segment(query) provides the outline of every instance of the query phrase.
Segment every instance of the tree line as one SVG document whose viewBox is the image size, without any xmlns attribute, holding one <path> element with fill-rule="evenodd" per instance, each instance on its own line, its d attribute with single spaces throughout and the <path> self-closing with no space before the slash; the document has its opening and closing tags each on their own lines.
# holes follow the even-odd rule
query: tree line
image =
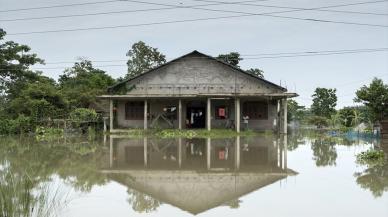
<svg viewBox="0 0 388 217">
<path fill-rule="evenodd" d="M 349 128 L 358 127 L 362 122 L 365 126 L 366 130 L 372 130 L 374 126 L 379 124 L 383 120 L 388 118 L 388 84 L 385 84 L 382 79 L 374 78 L 370 84 L 362 86 L 355 92 L 356 96 L 353 101 L 363 104 L 360 106 L 354 106 L 346 107 L 336 110 L 337 100 L 336 89 L 328 88 L 316 88 L 312 98 L 313 103 L 310 108 L 305 108 L 304 106 L 300 106 L 295 100 L 288 100 L 289 113 L 288 122 L 297 121 L 306 124 L 314 125 L 320 128 L 328 127 L 332 129 L 340 129 L 349 130 Z"/>
</svg>

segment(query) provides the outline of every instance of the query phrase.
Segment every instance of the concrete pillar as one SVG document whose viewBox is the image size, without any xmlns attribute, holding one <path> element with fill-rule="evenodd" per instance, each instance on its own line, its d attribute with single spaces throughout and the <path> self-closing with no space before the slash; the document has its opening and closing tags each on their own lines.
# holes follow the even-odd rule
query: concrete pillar
<svg viewBox="0 0 388 217">
<path fill-rule="evenodd" d="M 284 134 L 287 134 L 287 98 L 286 98 L 281 101 L 283 101 L 282 105 L 283 103 L 283 129 L 282 129 Z"/>
<path fill-rule="evenodd" d="M 182 162 L 182 139 L 180 136 L 178 139 L 178 162 L 179 168 L 181 168 Z"/>
<path fill-rule="evenodd" d="M 182 101 L 183 100 L 179 99 L 178 104 L 178 126 L 179 130 L 182 130 Z"/>
<path fill-rule="evenodd" d="M 207 100 L 207 113 L 206 111 L 207 116 L 206 121 L 207 119 L 207 130 L 209 130 L 210 132 L 211 128 L 211 100 L 209 97 Z"/>
<path fill-rule="evenodd" d="M 235 160 L 236 158 L 236 170 L 239 170 L 240 168 L 240 136 L 237 136 L 236 139 L 236 143 L 235 148 L 236 156 Z"/>
<path fill-rule="evenodd" d="M 147 120 L 148 120 L 147 116 L 148 110 L 148 104 L 147 100 L 144 100 L 144 130 L 147 130 L 148 126 Z"/>
<path fill-rule="evenodd" d="M 110 165 L 109 165 L 111 169 L 113 166 L 113 138 L 114 137 L 110 136 Z"/>
<path fill-rule="evenodd" d="M 103 117 L 103 131 L 104 133 L 107 132 L 107 117 Z"/>
<path fill-rule="evenodd" d="M 211 138 L 207 138 L 207 149 L 206 153 L 207 157 L 207 169 L 209 170 L 211 167 Z"/>
<path fill-rule="evenodd" d="M 287 152 L 288 148 L 287 150 L 288 143 L 287 138 L 287 134 L 285 134 L 284 137 L 284 143 L 283 141 L 284 147 L 284 168 L 282 169 L 287 170 Z"/>
<path fill-rule="evenodd" d="M 148 163 L 148 138 L 146 137 L 143 138 L 144 148 L 144 167 L 147 167 Z"/>
<path fill-rule="evenodd" d="M 109 125 L 110 129 L 110 132 L 112 132 L 114 128 L 113 125 L 113 117 L 114 119 L 113 114 L 113 99 L 111 99 L 109 100 L 110 106 L 110 110 L 109 108 L 110 116 L 110 127 Z"/>
<path fill-rule="evenodd" d="M 241 120 L 240 115 L 241 111 L 240 110 L 241 106 L 240 108 L 240 100 L 241 99 L 237 98 L 235 100 L 235 122 L 236 132 L 240 132 L 240 118 Z"/>
</svg>

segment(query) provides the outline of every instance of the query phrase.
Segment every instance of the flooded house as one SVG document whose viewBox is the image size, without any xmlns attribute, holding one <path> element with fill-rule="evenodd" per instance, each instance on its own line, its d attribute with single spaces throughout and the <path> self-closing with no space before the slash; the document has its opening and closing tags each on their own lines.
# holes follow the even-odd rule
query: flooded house
<svg viewBox="0 0 388 217">
<path fill-rule="evenodd" d="M 147 129 L 152 128 L 168 128 L 179 129 L 204 128 L 209 130 L 213 128 L 221 128 L 234 129 L 238 132 L 242 129 L 263 130 L 272 130 L 287 133 L 287 98 L 296 97 L 297 93 L 289 93 L 286 88 L 247 72 L 239 68 L 197 51 L 194 51 L 150 70 L 140 75 L 125 80 L 110 87 L 107 95 L 100 96 L 100 98 L 109 100 L 109 126 L 110 132 L 117 132 L 131 128 Z"/>
</svg>

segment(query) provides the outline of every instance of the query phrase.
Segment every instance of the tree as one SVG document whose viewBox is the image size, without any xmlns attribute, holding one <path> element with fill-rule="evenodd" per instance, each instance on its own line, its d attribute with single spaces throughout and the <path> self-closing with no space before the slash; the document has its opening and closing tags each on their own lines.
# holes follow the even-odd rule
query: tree
<svg viewBox="0 0 388 217">
<path fill-rule="evenodd" d="M 227 54 L 221 54 L 216 57 L 216 59 L 217 59 L 224 62 L 236 67 L 239 67 L 239 65 L 238 65 L 241 60 L 243 60 L 238 52 L 231 52 Z"/>
<path fill-rule="evenodd" d="M 302 121 L 303 118 L 304 120 L 305 112 L 305 108 L 304 106 L 300 106 L 295 100 L 291 99 L 290 98 L 287 102 L 288 114 L 287 119 L 288 123 L 292 121 Z"/>
<path fill-rule="evenodd" d="M 330 118 L 332 114 L 336 112 L 335 108 L 337 104 L 337 102 L 336 89 L 318 88 L 316 88 L 315 93 L 312 95 L 313 99 L 313 103 L 311 107 L 313 114 L 327 118 Z"/>
<path fill-rule="evenodd" d="M 67 102 L 58 90 L 55 82 L 53 79 L 40 75 L 36 81 L 28 83 L 19 91 L 20 93 L 13 99 L 9 102 L 8 111 L 9 116 L 13 115 L 14 116 L 22 114 L 26 116 L 30 117 L 35 121 L 50 117 L 51 118 L 61 116 L 65 113 L 67 106 Z"/>
<path fill-rule="evenodd" d="M 388 85 L 383 83 L 382 79 L 374 78 L 371 84 L 368 86 L 365 85 L 358 90 L 356 92 L 356 98 L 353 100 L 356 102 L 360 102 L 364 104 L 369 110 L 371 113 L 371 117 L 373 121 L 380 121 L 385 117 L 383 116 L 388 115 Z"/>
<path fill-rule="evenodd" d="M 128 56 L 129 60 L 127 61 L 128 71 L 126 78 L 130 78 L 141 74 L 148 70 L 149 70 L 162 64 L 166 63 L 166 56 L 159 52 L 157 48 L 154 48 L 147 45 L 144 42 L 140 41 L 138 42 L 133 44 L 131 48 L 127 53 L 126 56 Z"/>
<path fill-rule="evenodd" d="M 96 96 L 100 95 L 106 92 L 106 88 L 114 84 L 114 79 L 110 76 L 104 71 L 99 69 L 94 68 L 91 61 L 87 60 L 81 60 L 80 62 L 76 62 L 72 68 L 66 69 L 59 79 L 59 84 L 61 92 L 69 102 L 69 104 L 72 108 L 70 109 L 79 108 L 88 108 L 90 104 L 96 102 Z"/>
<path fill-rule="evenodd" d="M 354 122 L 354 114 L 355 109 L 351 107 L 345 107 L 341 109 L 340 108 L 339 112 L 341 123 L 343 126 L 348 127 L 352 127 Z"/>
<path fill-rule="evenodd" d="M 29 67 L 38 63 L 44 64 L 43 60 L 37 57 L 37 55 L 33 53 L 29 53 L 31 48 L 26 45 L 22 45 L 12 41 L 3 41 L 6 34 L 4 30 L 0 28 L 0 94 L 8 100 L 16 96 L 23 85 L 27 83 L 36 79 L 40 75 L 30 70 Z"/>
<path fill-rule="evenodd" d="M 260 69 L 256 68 L 251 68 L 247 70 L 245 70 L 246 72 L 251 74 L 260 78 L 264 78 L 264 71 Z"/>
</svg>

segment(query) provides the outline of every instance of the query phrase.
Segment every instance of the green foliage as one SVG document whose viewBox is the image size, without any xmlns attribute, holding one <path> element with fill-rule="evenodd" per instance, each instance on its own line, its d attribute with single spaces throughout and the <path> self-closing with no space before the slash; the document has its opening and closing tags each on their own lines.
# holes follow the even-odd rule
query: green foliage
<svg viewBox="0 0 388 217">
<path fill-rule="evenodd" d="M 231 52 L 227 54 L 221 54 L 216 57 L 216 59 L 217 59 L 224 62 L 236 67 L 239 67 L 239 65 L 238 65 L 241 60 L 243 60 L 238 52 Z"/>
<path fill-rule="evenodd" d="M 42 59 L 38 58 L 36 54 L 30 52 L 31 48 L 25 45 L 22 45 L 12 41 L 3 41 L 6 34 L 4 30 L 0 28 L 0 94 L 6 93 L 11 98 L 18 93 L 19 88 L 29 81 L 34 80 L 37 75 L 38 74 L 28 69 L 29 67 L 38 63 L 45 63 Z"/>
<path fill-rule="evenodd" d="M 28 117 L 22 114 L 17 117 L 18 118 L 12 119 L 1 119 L 0 122 L 0 135 L 13 134 L 19 134 L 26 133 L 32 131 L 35 125 L 34 124 L 30 117 Z"/>
<path fill-rule="evenodd" d="M 357 163 L 372 166 L 377 165 L 384 164 L 385 156 L 384 152 L 380 150 L 367 150 L 369 151 L 362 152 L 358 154 L 357 155 Z"/>
<path fill-rule="evenodd" d="M 81 60 L 80 62 L 76 62 L 72 68 L 66 69 L 59 79 L 59 85 L 60 91 L 65 97 L 65 98 L 69 103 L 71 110 L 77 108 L 88 108 L 91 104 L 96 102 L 96 96 L 104 94 L 109 86 L 113 85 L 114 79 L 110 76 L 104 71 L 99 69 L 94 68 L 91 61 L 85 60 Z"/>
<path fill-rule="evenodd" d="M 244 71 L 246 72 L 260 78 L 264 78 L 264 71 L 260 69 L 256 68 L 251 68 L 247 70 Z"/>
<path fill-rule="evenodd" d="M 356 95 L 355 102 L 360 102 L 364 104 L 369 110 L 371 115 L 371 119 L 374 121 L 381 120 L 385 117 L 383 116 L 388 116 L 388 85 L 383 83 L 383 80 L 375 78 L 374 78 L 371 84 L 368 86 L 365 85 L 358 90 L 356 91 Z"/>
<path fill-rule="evenodd" d="M 316 88 L 315 93 L 312 95 L 313 99 L 313 103 L 311 107 L 311 112 L 317 116 L 320 116 L 328 118 L 330 118 L 330 116 L 336 112 L 335 108 L 337 103 L 336 89 L 318 88 Z"/>
<path fill-rule="evenodd" d="M 10 114 L 23 114 L 32 118 L 36 121 L 44 119 L 57 117 L 66 114 L 67 102 L 62 95 L 58 90 L 55 85 L 55 81 L 49 78 L 43 76 L 39 76 L 36 82 L 28 83 L 20 90 L 18 95 L 13 99 L 10 102 L 7 109 L 8 109 Z"/>
<path fill-rule="evenodd" d="M 166 56 L 159 52 L 157 48 L 154 48 L 147 45 L 144 42 L 140 41 L 138 42 L 133 44 L 130 50 L 126 54 L 129 58 L 128 62 L 127 60 L 128 72 L 125 78 L 129 78 L 134 77 L 143 73 L 146 71 L 165 63 L 166 61 Z"/>
<path fill-rule="evenodd" d="M 313 125 L 317 126 L 317 128 L 321 128 L 326 127 L 329 125 L 328 120 L 326 117 L 318 116 L 312 116 L 308 118 L 308 123 L 312 124 Z"/>
<path fill-rule="evenodd" d="M 292 121 L 301 121 L 305 118 L 306 114 L 306 111 L 304 106 L 300 106 L 295 100 L 291 99 L 290 98 L 287 102 L 287 107 L 288 111 L 287 122 L 289 123 Z"/>
<path fill-rule="evenodd" d="M 35 138 L 39 141 L 45 141 L 59 138 L 63 135 L 64 131 L 63 129 L 62 129 L 47 127 L 40 126 L 35 129 Z"/>
<path fill-rule="evenodd" d="M 99 117 L 95 110 L 83 108 L 78 108 L 76 109 L 70 113 L 70 117 L 73 121 L 82 122 L 93 122 L 97 121 Z"/>
</svg>

